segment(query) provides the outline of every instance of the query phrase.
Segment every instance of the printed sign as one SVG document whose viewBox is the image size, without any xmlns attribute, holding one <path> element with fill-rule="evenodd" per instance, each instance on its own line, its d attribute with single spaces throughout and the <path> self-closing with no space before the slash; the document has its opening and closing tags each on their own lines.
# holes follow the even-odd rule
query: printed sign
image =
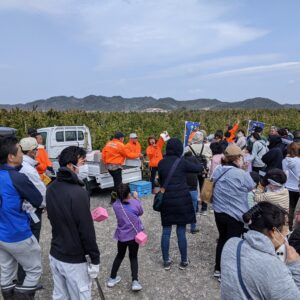
<svg viewBox="0 0 300 300">
<path fill-rule="evenodd" d="M 194 132 L 199 129 L 199 128 L 201 124 L 200 122 L 185 121 L 185 125 L 184 140 L 184 147 L 188 146 L 188 144 L 192 137 L 193 133 Z"/>
<path fill-rule="evenodd" d="M 254 132 L 255 127 L 259 127 L 263 129 L 265 127 L 265 123 L 259 121 L 249 120 L 248 123 L 247 135 L 249 135 Z"/>
</svg>

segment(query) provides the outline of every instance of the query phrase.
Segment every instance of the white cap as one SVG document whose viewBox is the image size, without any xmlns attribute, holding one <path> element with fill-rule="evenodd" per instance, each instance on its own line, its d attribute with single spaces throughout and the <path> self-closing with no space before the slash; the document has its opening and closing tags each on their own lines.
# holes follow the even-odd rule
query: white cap
<svg viewBox="0 0 300 300">
<path fill-rule="evenodd" d="M 22 151 L 30 151 L 38 148 L 38 144 L 35 138 L 31 137 L 27 137 L 22 139 L 21 139 L 20 143 L 19 143 L 22 149 Z"/>
<path fill-rule="evenodd" d="M 136 133 L 131 133 L 129 136 L 129 138 L 135 139 L 133 138 L 138 138 L 137 134 Z"/>
</svg>

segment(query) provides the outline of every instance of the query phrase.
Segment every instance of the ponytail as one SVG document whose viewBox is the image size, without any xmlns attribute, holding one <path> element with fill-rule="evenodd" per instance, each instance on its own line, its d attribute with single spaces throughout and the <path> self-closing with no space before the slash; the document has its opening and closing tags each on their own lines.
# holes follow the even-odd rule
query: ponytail
<svg viewBox="0 0 300 300">
<path fill-rule="evenodd" d="M 126 198 L 127 200 L 129 193 L 130 195 L 130 189 L 128 184 L 125 184 L 121 183 L 117 188 L 117 195 L 119 200 L 123 203 Z"/>
<path fill-rule="evenodd" d="M 264 201 L 257 204 L 244 214 L 243 217 L 244 222 L 248 224 L 250 229 L 255 230 L 262 233 L 266 230 L 271 230 L 274 228 L 280 229 L 286 224 L 287 220 L 287 215 L 288 215 L 287 211 L 280 207 L 269 202 Z"/>
</svg>

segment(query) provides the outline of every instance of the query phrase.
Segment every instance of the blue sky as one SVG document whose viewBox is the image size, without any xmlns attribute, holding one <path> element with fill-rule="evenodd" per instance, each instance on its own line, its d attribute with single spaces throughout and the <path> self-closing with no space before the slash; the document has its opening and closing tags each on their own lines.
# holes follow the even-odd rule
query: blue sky
<svg viewBox="0 0 300 300">
<path fill-rule="evenodd" d="M 271 98 L 281 103 L 300 103 L 300 1 L 296 0 L 209 0 L 52 0 L 0 0 L 0 103 L 20 103 L 62 95 L 82 97 L 92 94 L 108 96 L 119 95 L 126 97 L 146 96 L 161 97 L 172 97 L 179 100 L 203 98 L 215 98 L 228 101 L 235 101 L 258 96 Z"/>
</svg>

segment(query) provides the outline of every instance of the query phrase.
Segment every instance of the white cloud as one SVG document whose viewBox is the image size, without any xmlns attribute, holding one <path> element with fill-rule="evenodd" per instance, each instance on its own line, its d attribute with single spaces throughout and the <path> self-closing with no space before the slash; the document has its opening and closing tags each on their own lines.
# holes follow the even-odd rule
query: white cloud
<svg viewBox="0 0 300 300">
<path fill-rule="evenodd" d="M 236 69 L 219 72 L 209 74 L 201 77 L 203 79 L 211 79 L 228 77 L 240 75 L 245 75 L 252 74 L 269 72 L 278 71 L 293 70 L 300 71 L 300 61 L 295 61 L 297 62 L 286 62 L 268 65 L 262 65 L 250 67 Z"/>
</svg>

